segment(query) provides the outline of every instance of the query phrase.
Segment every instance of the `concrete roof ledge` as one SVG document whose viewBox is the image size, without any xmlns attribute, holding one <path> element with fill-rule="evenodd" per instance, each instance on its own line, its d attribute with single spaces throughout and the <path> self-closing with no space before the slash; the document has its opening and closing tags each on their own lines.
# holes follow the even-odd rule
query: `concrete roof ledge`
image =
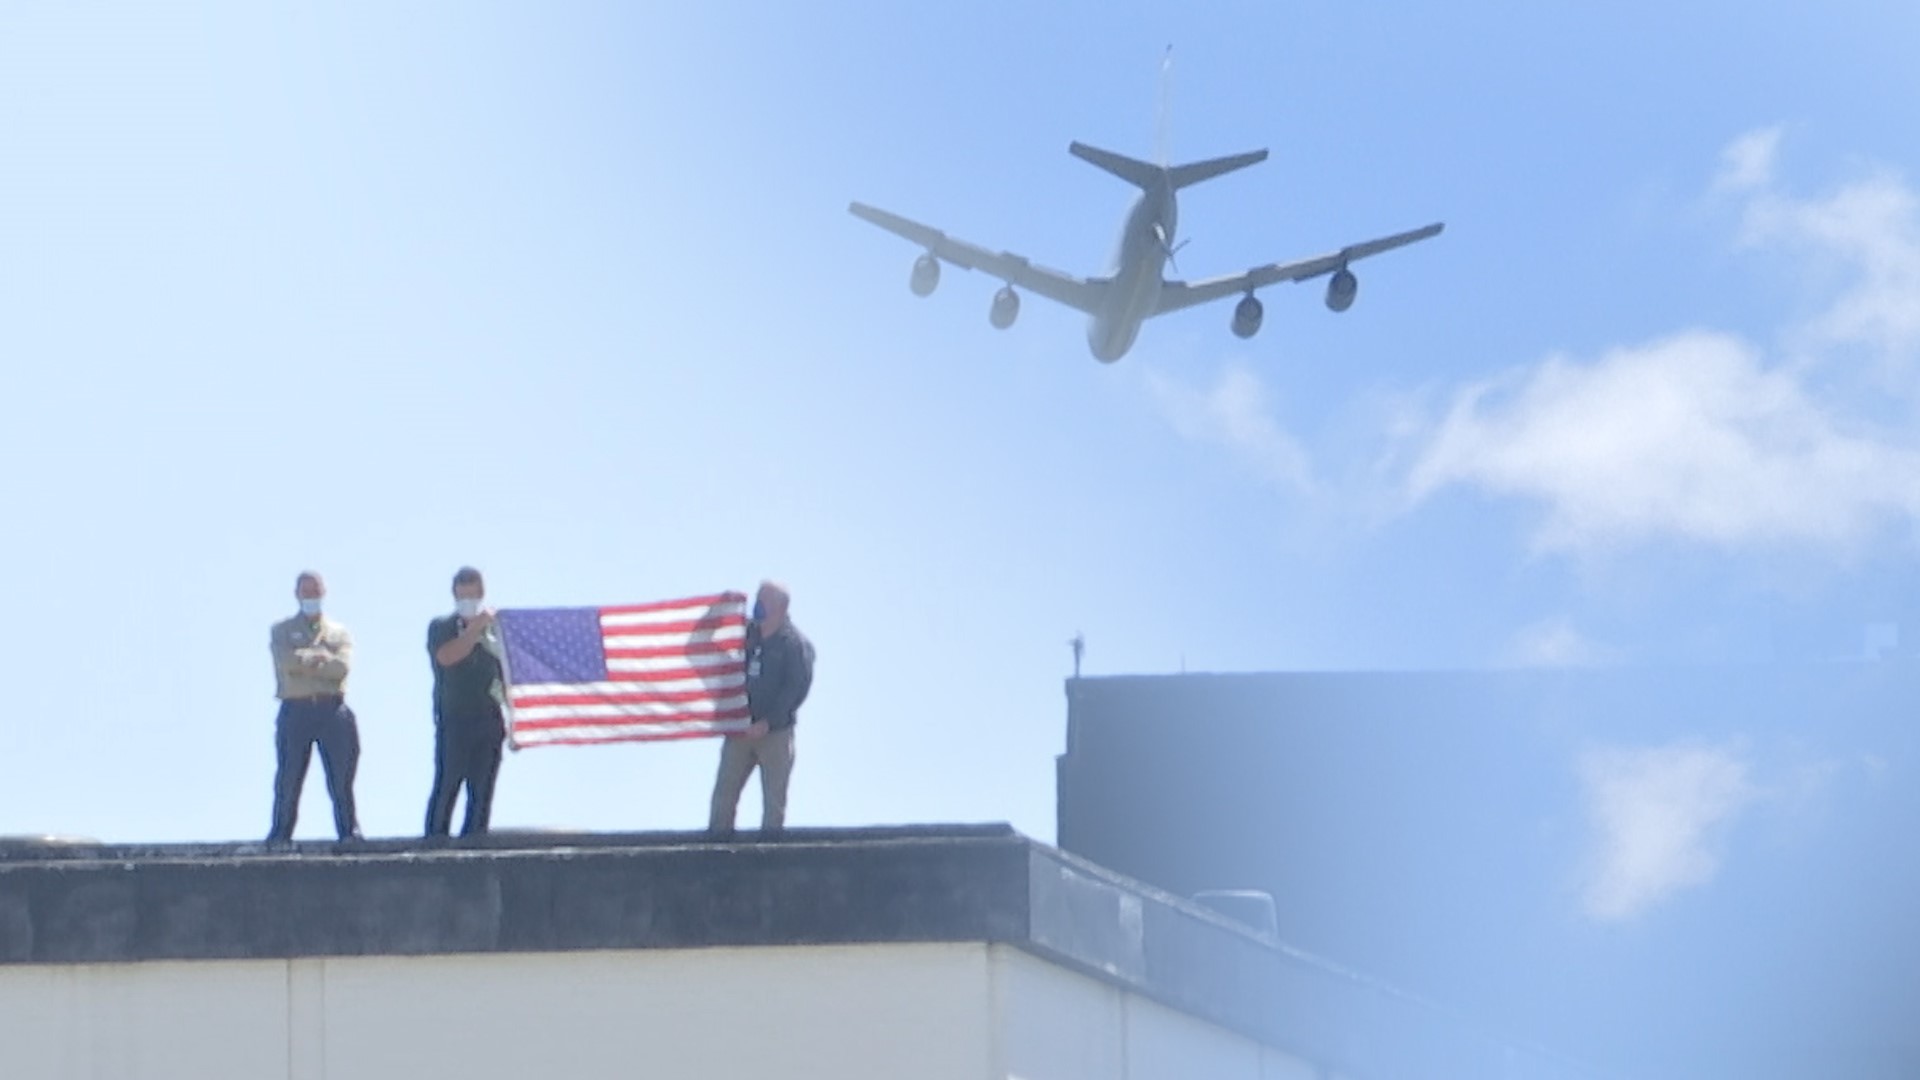
<svg viewBox="0 0 1920 1080">
<path fill-rule="evenodd" d="M 793 830 L 776 841 L 709 842 L 695 833 L 512 832 L 429 844 L 416 839 L 304 844 L 273 850 L 260 843 L 132 845 L 74 841 L 0 844 L 0 965 L 743 946 L 977 941 L 1008 944 L 1271 1044 L 1360 1075 L 1456 1076 L 1498 1062 L 1504 1076 L 1520 1077 L 1506 1052 L 1462 1035 L 1458 1024 L 1410 998 L 1285 946 L 1200 905 L 1154 890 L 1020 835 L 1004 824 Z"/>
</svg>

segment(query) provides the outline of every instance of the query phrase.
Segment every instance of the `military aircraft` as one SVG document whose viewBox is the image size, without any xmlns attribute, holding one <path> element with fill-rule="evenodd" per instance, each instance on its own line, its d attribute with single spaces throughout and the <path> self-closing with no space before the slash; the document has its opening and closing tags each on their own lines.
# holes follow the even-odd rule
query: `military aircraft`
<svg viewBox="0 0 1920 1080">
<path fill-rule="evenodd" d="M 1126 217 L 1110 272 L 1102 277 L 1079 277 L 1041 266 L 1010 252 L 995 252 L 948 236 L 944 232 L 856 201 L 849 212 L 926 249 L 913 264 L 909 288 L 920 297 L 931 295 L 939 281 L 942 262 L 982 271 L 1007 283 L 994 294 L 989 315 L 991 325 L 1002 330 L 1012 325 L 1021 305 L 1015 285 L 1089 314 L 1088 343 L 1093 357 L 1104 363 L 1116 362 L 1131 348 L 1145 319 L 1237 294 L 1243 295 L 1232 311 L 1231 332 L 1245 340 L 1259 330 L 1265 310 L 1254 291 L 1278 282 L 1297 282 L 1331 274 L 1324 300 L 1330 310 L 1343 313 L 1354 302 L 1358 284 L 1350 263 L 1439 234 L 1442 222 L 1345 247 L 1333 252 L 1293 262 L 1263 265 L 1241 273 L 1193 282 L 1163 279 L 1163 266 L 1175 256 L 1176 193 L 1186 187 L 1265 160 L 1266 149 L 1175 166 L 1150 163 L 1074 141 L 1068 152 L 1140 188 L 1141 194 Z"/>
</svg>

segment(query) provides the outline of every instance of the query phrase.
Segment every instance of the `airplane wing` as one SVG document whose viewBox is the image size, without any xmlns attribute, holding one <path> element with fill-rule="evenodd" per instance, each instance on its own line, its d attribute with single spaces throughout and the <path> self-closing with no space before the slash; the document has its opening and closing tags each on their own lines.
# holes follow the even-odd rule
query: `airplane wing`
<svg viewBox="0 0 1920 1080">
<path fill-rule="evenodd" d="M 1434 236 L 1442 231 L 1443 223 L 1435 223 L 1425 227 L 1349 246 L 1332 253 L 1290 263 L 1270 264 L 1252 269 L 1243 273 L 1195 282 L 1169 281 L 1163 285 L 1155 315 L 1163 314 L 1284 281 L 1297 282 L 1333 272 L 1353 261 L 1400 247 Z"/>
<path fill-rule="evenodd" d="M 1002 280 L 1084 312 L 1093 313 L 1101 307 L 1108 284 L 1106 280 L 1081 278 L 1033 264 L 1024 257 L 1005 252 L 996 253 L 950 237 L 938 230 L 858 202 L 852 202 L 848 208 L 854 215 L 922 246 L 939 259 L 967 269 L 977 269 Z"/>
</svg>

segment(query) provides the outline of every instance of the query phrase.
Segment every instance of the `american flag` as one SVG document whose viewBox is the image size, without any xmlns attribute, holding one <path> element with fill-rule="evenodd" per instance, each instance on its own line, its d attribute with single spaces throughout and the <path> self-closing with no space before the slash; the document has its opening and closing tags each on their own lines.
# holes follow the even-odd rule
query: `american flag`
<svg viewBox="0 0 1920 1080">
<path fill-rule="evenodd" d="M 514 747 L 652 740 L 721 735 L 746 729 L 750 721 L 745 688 L 746 597 L 736 591 L 707 596 L 623 606 L 499 610 L 496 617 L 502 646 L 509 740 Z"/>
</svg>

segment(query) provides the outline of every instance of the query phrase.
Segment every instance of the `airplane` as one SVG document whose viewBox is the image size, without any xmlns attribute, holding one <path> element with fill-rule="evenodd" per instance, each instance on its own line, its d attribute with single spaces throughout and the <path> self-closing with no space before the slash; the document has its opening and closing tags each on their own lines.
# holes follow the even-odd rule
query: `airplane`
<svg viewBox="0 0 1920 1080">
<path fill-rule="evenodd" d="M 1293 262 L 1268 264 L 1241 273 L 1193 282 L 1163 279 L 1163 269 L 1179 249 L 1174 243 L 1178 190 L 1266 160 L 1266 149 L 1173 166 L 1150 163 L 1073 141 L 1068 152 L 1138 187 L 1142 191 L 1126 218 L 1108 275 L 1087 279 L 1044 267 L 1011 252 L 996 252 L 950 237 L 941 231 L 856 201 L 849 204 L 850 213 L 927 249 L 914 262 L 909 282 L 912 293 L 925 298 L 937 287 L 942 262 L 982 271 L 1006 283 L 993 296 L 989 314 L 990 325 L 1002 330 L 1012 326 L 1021 305 L 1015 285 L 1088 314 L 1087 340 L 1092 355 L 1104 364 L 1118 361 L 1133 346 L 1144 320 L 1240 293 L 1229 327 L 1241 340 L 1251 338 L 1261 326 L 1265 309 L 1254 291 L 1278 282 L 1297 282 L 1331 274 L 1324 302 L 1334 312 L 1345 312 L 1356 298 L 1358 282 L 1350 263 L 1437 235 L 1443 228 L 1442 222 L 1345 247 L 1337 251 Z"/>
</svg>

